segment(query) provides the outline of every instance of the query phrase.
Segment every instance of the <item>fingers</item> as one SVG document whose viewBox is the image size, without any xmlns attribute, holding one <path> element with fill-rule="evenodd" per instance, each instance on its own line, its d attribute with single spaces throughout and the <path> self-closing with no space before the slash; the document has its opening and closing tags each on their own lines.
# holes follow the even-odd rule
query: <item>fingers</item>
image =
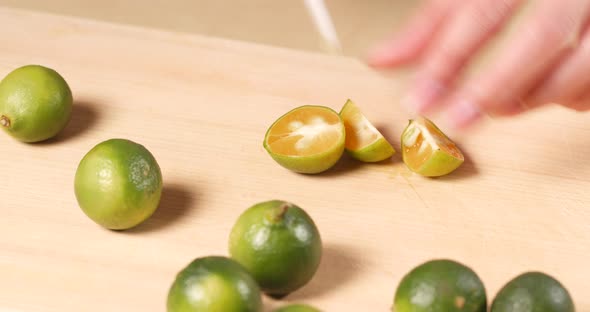
<svg viewBox="0 0 590 312">
<path fill-rule="evenodd" d="M 588 85 L 585 92 L 584 92 L 574 100 L 563 102 L 558 104 L 560 104 L 574 110 L 582 112 L 583 111 L 590 111 L 590 85 Z"/>
<path fill-rule="evenodd" d="M 558 66 L 528 97 L 527 102 L 534 106 L 538 106 L 547 103 L 552 102 L 566 105 L 569 103 L 578 103 L 580 98 L 584 98 L 585 93 L 590 89 L 590 32 L 586 29 L 584 36 L 581 40 L 577 49 L 563 59 Z"/>
<path fill-rule="evenodd" d="M 494 62 L 484 70 L 484 74 L 472 77 L 453 95 L 446 113 L 450 123 L 456 127 L 460 128 L 468 126 L 480 118 L 483 112 L 495 115 L 515 114 L 523 110 L 523 100 L 563 55 L 571 51 L 587 16 L 588 8 L 588 1 L 574 0 L 566 1 L 543 1 L 524 22 L 526 26 L 508 40 L 506 45 Z"/>
<path fill-rule="evenodd" d="M 447 16 L 457 4 L 461 2 L 460 0 L 430 0 L 425 4 L 423 8 L 418 10 L 415 16 L 404 28 L 400 33 L 376 46 L 369 54 L 368 61 L 372 66 L 381 67 L 389 67 L 412 61 L 418 58 L 436 35 L 437 31 L 444 22 Z"/>
<path fill-rule="evenodd" d="M 407 99 L 411 103 L 405 103 L 419 113 L 424 113 L 438 103 L 445 90 L 451 86 L 465 65 L 481 47 L 484 43 L 488 41 L 514 12 L 521 0 L 473 0 L 465 3 L 446 25 L 433 45 L 430 46 L 417 75 L 418 81 Z M 433 91 L 433 86 L 437 88 L 439 92 Z"/>
<path fill-rule="evenodd" d="M 580 112 L 585 112 L 590 111 L 590 100 L 586 99 L 586 100 L 575 102 L 568 106 L 570 108 L 576 110 Z"/>
<path fill-rule="evenodd" d="M 584 111 L 590 111 L 590 97 L 582 100 L 580 100 L 573 102 L 568 103 L 563 106 L 573 109 L 577 111 L 583 112 Z"/>
</svg>

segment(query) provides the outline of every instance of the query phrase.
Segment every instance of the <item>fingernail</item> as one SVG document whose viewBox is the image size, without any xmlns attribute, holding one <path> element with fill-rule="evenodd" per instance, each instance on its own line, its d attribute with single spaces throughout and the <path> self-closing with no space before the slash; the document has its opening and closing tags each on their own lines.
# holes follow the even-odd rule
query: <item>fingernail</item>
<svg viewBox="0 0 590 312">
<path fill-rule="evenodd" d="M 480 110 L 473 102 L 466 100 L 459 100 L 450 106 L 446 113 L 447 119 L 451 127 L 457 129 L 461 129 L 466 127 L 472 124 L 476 121 L 481 118 L 482 115 Z"/>
<path fill-rule="evenodd" d="M 436 105 L 437 101 L 440 100 L 446 89 L 443 84 L 437 81 L 433 80 L 424 80 L 418 83 L 418 84 L 410 94 L 404 97 L 401 104 L 409 110 L 421 114 L 425 113 L 429 110 Z"/>
</svg>

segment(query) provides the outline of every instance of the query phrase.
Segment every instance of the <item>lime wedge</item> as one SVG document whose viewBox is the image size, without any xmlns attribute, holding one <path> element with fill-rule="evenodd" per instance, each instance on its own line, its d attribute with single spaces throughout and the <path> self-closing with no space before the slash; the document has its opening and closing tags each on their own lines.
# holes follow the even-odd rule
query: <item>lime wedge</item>
<svg viewBox="0 0 590 312">
<path fill-rule="evenodd" d="M 340 113 L 342 119 L 346 130 L 346 134 L 345 147 L 348 153 L 353 157 L 364 162 L 376 162 L 384 160 L 391 157 L 395 152 L 394 148 L 372 124 L 368 120 L 362 113 L 355 103 L 348 99 Z"/>
<path fill-rule="evenodd" d="M 464 156 L 455 144 L 439 129 L 429 120 L 423 117 L 420 117 L 410 121 L 403 133 L 401 139 L 403 160 L 409 169 L 424 176 L 434 177 L 448 174 L 460 166 L 464 160 Z"/>
</svg>

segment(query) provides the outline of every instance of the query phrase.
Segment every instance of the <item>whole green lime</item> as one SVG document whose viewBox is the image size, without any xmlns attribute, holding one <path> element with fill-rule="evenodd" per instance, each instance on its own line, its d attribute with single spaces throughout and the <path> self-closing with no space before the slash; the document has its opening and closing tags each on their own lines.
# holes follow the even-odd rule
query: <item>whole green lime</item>
<svg viewBox="0 0 590 312">
<path fill-rule="evenodd" d="M 111 139 L 97 145 L 88 152 L 81 161 L 75 174 L 75 193 L 79 205 L 86 215 L 101 226 L 111 229 L 118 230 L 127 229 L 137 225 L 150 217 L 157 208 L 160 200 L 162 189 L 162 177 L 160 167 L 151 153 L 143 146 L 128 140 L 120 139 Z"/>
<path fill-rule="evenodd" d="M 217 256 L 211 256 L 196 259 L 185 268 L 177 274 L 176 278 L 169 291 L 167 301 L 167 312 L 257 312 L 262 310 L 262 301 L 259 287 L 253 279 L 241 265 L 229 258 Z"/>
<path fill-rule="evenodd" d="M 277 312 L 319 312 L 321 311 L 311 306 L 303 304 L 290 304 L 292 305 L 284 306 L 274 311 Z"/>
<path fill-rule="evenodd" d="M 473 270 L 457 262 L 449 260 L 432 260 L 417 267 L 404 276 L 397 289 L 392 310 L 396 312 L 436 312 L 440 311 L 451 312 L 485 312 L 487 303 L 486 294 L 483 283 Z"/>
<path fill-rule="evenodd" d="M 11 136 L 23 142 L 36 142 L 45 140 L 55 136 L 66 126 L 70 119 L 73 99 L 71 90 L 62 76 L 52 69 L 37 65 L 29 65 L 17 69 L 8 74 L 0 83 L 0 127 Z"/>
<path fill-rule="evenodd" d="M 322 251 L 322 245 L 319 231 L 310 216 L 303 209 L 284 201 L 274 200 L 257 204 L 249 208 L 239 217 L 230 234 L 229 247 L 231 257 L 243 265 L 252 275 L 264 292 L 274 297 L 282 297 L 300 288 L 310 281 L 317 270 L 320 262 Z"/>
<path fill-rule="evenodd" d="M 515 278 L 509 282 L 501 289 L 492 303 L 491 312 L 574 312 L 575 310 L 573 301 L 565 287 L 558 281 L 552 277 L 540 272 L 527 272 Z"/>
</svg>

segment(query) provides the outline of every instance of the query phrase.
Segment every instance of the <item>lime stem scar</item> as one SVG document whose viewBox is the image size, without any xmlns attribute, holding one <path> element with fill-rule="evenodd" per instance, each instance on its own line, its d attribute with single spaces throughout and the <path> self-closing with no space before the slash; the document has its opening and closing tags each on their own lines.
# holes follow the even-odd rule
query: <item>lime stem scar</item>
<svg viewBox="0 0 590 312">
<path fill-rule="evenodd" d="M 9 118 L 3 115 L 0 118 L 0 125 L 6 127 L 10 127 L 10 125 L 11 123 Z"/>
<path fill-rule="evenodd" d="M 284 203 L 272 212 L 272 217 L 271 217 L 273 222 L 280 222 L 283 218 L 289 207 L 293 206 L 289 203 Z"/>
</svg>

